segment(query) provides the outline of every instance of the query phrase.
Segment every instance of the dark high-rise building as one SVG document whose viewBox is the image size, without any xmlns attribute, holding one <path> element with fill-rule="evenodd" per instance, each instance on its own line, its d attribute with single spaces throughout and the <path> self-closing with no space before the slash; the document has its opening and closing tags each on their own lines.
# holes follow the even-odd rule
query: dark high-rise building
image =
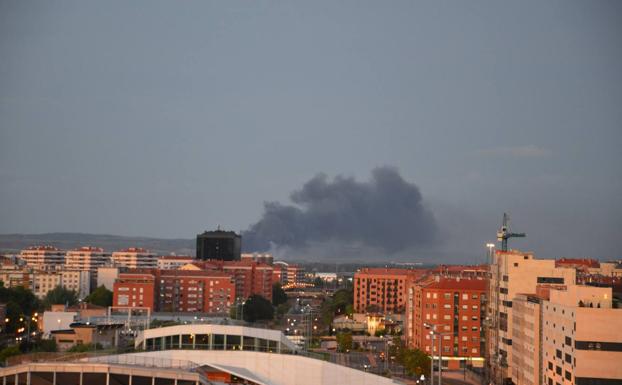
<svg viewBox="0 0 622 385">
<path fill-rule="evenodd" d="M 215 231 L 208 231 L 197 235 L 196 258 L 202 260 L 211 259 L 228 261 L 239 260 L 241 259 L 241 236 L 232 231 L 224 231 L 219 229 Z"/>
</svg>

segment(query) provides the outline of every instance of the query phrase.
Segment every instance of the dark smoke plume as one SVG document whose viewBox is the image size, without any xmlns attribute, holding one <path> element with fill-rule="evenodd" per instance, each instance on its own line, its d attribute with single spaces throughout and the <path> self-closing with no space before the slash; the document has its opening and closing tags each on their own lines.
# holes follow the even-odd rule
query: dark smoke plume
<svg viewBox="0 0 622 385">
<path fill-rule="evenodd" d="M 291 194 L 290 198 L 294 205 L 284 205 L 277 202 L 266 202 L 262 219 L 249 228 L 242 236 L 244 249 L 248 251 L 266 251 L 284 247 L 298 254 L 320 253 L 324 254 L 343 253 L 344 249 L 369 251 L 391 255 L 401 251 L 410 250 L 429 245 L 436 241 L 437 227 L 433 214 L 422 204 L 422 197 L 417 186 L 404 180 L 396 169 L 389 167 L 373 169 L 371 180 L 367 182 L 358 182 L 353 178 L 338 176 L 331 181 L 323 174 L 317 175 Z"/>
</svg>

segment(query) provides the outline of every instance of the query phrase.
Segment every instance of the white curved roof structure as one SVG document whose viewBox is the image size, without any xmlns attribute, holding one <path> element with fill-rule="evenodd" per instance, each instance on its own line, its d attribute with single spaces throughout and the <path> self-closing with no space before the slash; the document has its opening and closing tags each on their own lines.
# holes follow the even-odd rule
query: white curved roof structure
<svg viewBox="0 0 622 385">
<path fill-rule="evenodd" d="M 183 350 L 164 350 L 160 351 L 135 353 L 113 356 L 107 356 L 114 359 L 115 363 L 122 364 L 123 360 L 131 362 L 137 359 L 144 360 L 172 360 L 189 361 L 201 366 L 206 366 L 226 372 L 260 385 L 394 385 L 403 383 L 383 377 L 320 360 L 292 354 L 279 354 L 248 351 Z M 107 357 L 98 357 L 89 361 L 105 362 Z"/>
<path fill-rule="evenodd" d="M 156 348 L 151 348 L 152 345 L 148 344 L 148 340 L 155 340 L 173 336 L 181 336 L 188 335 L 192 336 L 205 335 L 218 335 L 248 337 L 277 343 L 277 352 L 284 350 L 295 351 L 299 348 L 292 342 L 279 330 L 256 328 L 234 325 L 204 324 L 185 324 L 144 330 L 139 334 L 135 340 L 135 348 L 141 347 L 145 350 L 160 350 Z M 174 348 L 180 348 L 184 346 L 179 338 L 179 345 Z M 246 348 L 242 347 L 242 350 L 255 350 Z"/>
</svg>

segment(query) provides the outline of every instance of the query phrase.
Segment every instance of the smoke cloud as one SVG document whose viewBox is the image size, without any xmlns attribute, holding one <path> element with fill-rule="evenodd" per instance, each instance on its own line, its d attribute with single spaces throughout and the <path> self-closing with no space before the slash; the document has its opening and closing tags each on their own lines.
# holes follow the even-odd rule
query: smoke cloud
<svg viewBox="0 0 622 385">
<path fill-rule="evenodd" d="M 389 255 L 430 245 L 437 241 L 437 225 L 433 214 L 424 206 L 421 194 L 417 186 L 404 180 L 396 169 L 391 167 L 374 168 L 369 182 L 360 182 L 350 177 L 337 176 L 332 181 L 324 174 L 319 174 L 304 184 L 301 189 L 290 194 L 293 205 L 286 205 L 276 202 L 265 202 L 263 217 L 243 234 L 243 248 L 248 251 L 271 251 L 277 253 L 288 250 L 287 254 L 329 256 L 340 256 L 368 254 Z"/>
</svg>

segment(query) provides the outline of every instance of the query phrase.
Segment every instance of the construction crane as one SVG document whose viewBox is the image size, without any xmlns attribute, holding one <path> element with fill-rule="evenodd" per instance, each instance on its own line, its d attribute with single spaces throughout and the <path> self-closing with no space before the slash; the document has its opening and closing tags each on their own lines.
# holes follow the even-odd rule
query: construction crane
<svg viewBox="0 0 622 385">
<path fill-rule="evenodd" d="M 497 240 L 501 242 L 501 251 L 508 251 L 508 238 L 522 238 L 526 237 L 526 233 L 514 233 L 510 232 L 509 227 L 509 221 L 510 219 L 508 214 L 504 212 L 503 217 L 503 221 L 502 226 L 497 233 Z"/>
</svg>

